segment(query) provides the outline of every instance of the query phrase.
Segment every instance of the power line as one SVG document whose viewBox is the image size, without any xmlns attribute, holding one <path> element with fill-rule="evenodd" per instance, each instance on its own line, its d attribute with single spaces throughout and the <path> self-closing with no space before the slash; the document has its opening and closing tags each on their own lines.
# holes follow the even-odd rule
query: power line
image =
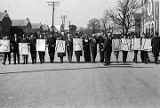
<svg viewBox="0 0 160 108">
<path fill-rule="evenodd" d="M 60 2 L 53 1 L 51 2 L 47 2 L 48 4 L 48 6 L 52 6 L 52 26 L 53 36 L 54 34 L 54 14 L 55 6 L 59 5 Z"/>
</svg>

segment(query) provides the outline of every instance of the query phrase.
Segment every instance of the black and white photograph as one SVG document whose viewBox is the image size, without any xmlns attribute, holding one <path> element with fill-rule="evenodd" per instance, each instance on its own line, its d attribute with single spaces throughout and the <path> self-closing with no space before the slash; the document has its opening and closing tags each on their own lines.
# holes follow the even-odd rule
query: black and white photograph
<svg viewBox="0 0 160 108">
<path fill-rule="evenodd" d="M 160 108 L 160 0 L 0 0 L 0 108 Z"/>
</svg>

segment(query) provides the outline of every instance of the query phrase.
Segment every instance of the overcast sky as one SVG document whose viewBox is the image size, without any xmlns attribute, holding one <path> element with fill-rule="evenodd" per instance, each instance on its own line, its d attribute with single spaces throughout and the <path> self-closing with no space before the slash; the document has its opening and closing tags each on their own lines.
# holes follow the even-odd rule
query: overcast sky
<svg viewBox="0 0 160 108">
<path fill-rule="evenodd" d="M 60 25 L 62 21 L 61 20 L 61 15 L 67 15 L 66 22 L 67 25 L 70 19 L 72 25 L 73 23 L 79 27 L 81 26 L 85 27 L 88 22 L 88 20 L 94 17 L 99 18 L 101 17 L 105 9 L 110 8 L 112 8 L 117 5 L 116 4 L 118 0 L 55 0 L 59 2 L 59 5 L 55 7 L 55 25 Z M 53 1 L 51 0 L 0 0 L 0 11 L 9 10 L 9 12 L 8 12 L 12 20 L 13 19 L 24 19 L 28 17 L 30 19 L 31 23 L 37 23 L 41 22 L 44 24 L 46 24 L 51 25 L 52 21 L 51 16 L 52 18 L 52 7 L 47 5 L 47 1 Z"/>
</svg>

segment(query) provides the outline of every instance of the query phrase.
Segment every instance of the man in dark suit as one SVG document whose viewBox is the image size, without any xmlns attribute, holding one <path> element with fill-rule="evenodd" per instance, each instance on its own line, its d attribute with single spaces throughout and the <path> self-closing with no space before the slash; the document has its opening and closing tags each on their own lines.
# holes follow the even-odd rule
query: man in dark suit
<svg viewBox="0 0 160 108">
<path fill-rule="evenodd" d="M 107 34 L 104 42 L 104 48 L 103 51 L 104 49 L 105 61 L 105 65 L 110 65 L 110 60 L 112 49 L 112 43 L 111 34 L 109 33 L 107 37 Z"/>
<path fill-rule="evenodd" d="M 36 36 L 32 34 L 31 36 L 30 43 L 30 50 L 32 62 L 32 64 L 36 63 L 36 59 L 37 55 L 36 50 Z"/>
<path fill-rule="evenodd" d="M 18 65 L 20 63 L 20 59 L 19 50 L 19 44 L 20 40 L 17 34 L 15 33 L 11 43 L 12 44 L 11 48 L 12 47 L 14 59 L 14 64 L 16 64 L 16 58 L 18 61 Z"/>
<path fill-rule="evenodd" d="M 151 43 L 152 48 L 152 52 L 155 58 L 155 63 L 158 64 L 158 59 L 160 48 L 160 42 L 159 33 L 157 31 L 155 34 L 155 37 L 152 38 Z"/>
<path fill-rule="evenodd" d="M 54 59 L 55 52 L 56 40 L 55 36 L 51 35 L 51 36 L 47 41 L 48 47 L 48 51 L 50 58 L 50 63 L 53 63 Z"/>
</svg>

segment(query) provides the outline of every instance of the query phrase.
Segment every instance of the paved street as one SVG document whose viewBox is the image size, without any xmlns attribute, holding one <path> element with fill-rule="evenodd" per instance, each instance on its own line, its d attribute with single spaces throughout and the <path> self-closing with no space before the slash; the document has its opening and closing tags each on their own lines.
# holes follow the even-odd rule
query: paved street
<svg viewBox="0 0 160 108">
<path fill-rule="evenodd" d="M 0 65 L 0 108 L 160 108 L 160 66 L 153 63 L 145 64 L 140 63 L 136 64 L 131 62 L 133 58 L 129 57 L 128 59 L 128 63 L 124 65 L 121 62 L 117 64 L 112 56 L 112 66 L 105 67 L 102 63 L 70 63 L 72 64 L 66 62 L 62 64 L 60 63 L 58 58 L 56 58 L 56 63 L 50 64 L 51 63 L 39 64 L 34 64 L 22 65 L 24 64 L 16 65 Z M 46 61 L 48 61 L 48 57 L 46 57 Z M 64 61 L 67 61 L 66 57 Z"/>
</svg>

